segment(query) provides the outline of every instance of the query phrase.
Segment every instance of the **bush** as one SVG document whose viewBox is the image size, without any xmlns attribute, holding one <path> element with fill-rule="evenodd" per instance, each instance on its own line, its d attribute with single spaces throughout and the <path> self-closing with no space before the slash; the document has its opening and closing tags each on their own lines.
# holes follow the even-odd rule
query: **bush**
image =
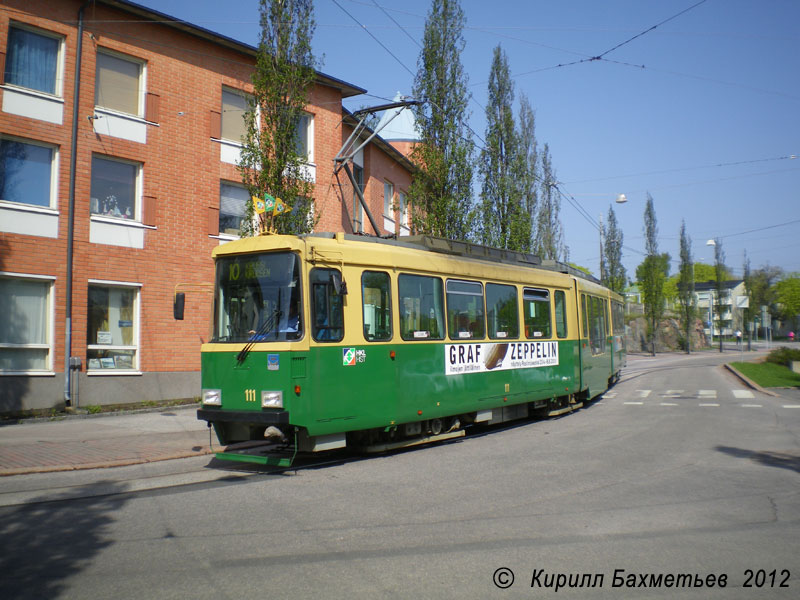
<svg viewBox="0 0 800 600">
<path fill-rule="evenodd" d="M 788 367 L 790 367 L 792 361 L 800 361 L 800 349 L 790 349 L 786 347 L 781 347 L 775 350 L 774 350 L 766 357 L 766 361 Z"/>
</svg>

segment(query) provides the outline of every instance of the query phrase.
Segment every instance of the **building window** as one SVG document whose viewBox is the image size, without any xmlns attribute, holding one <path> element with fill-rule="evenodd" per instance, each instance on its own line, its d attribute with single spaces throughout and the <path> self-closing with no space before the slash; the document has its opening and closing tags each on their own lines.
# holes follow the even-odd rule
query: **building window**
<svg viewBox="0 0 800 600">
<path fill-rule="evenodd" d="M 296 151 L 301 160 L 307 163 L 313 163 L 313 119 L 311 115 L 307 114 L 303 114 L 297 120 L 295 132 L 296 140 Z"/>
<path fill-rule="evenodd" d="M 219 232 L 223 234 L 239 236 L 242 223 L 245 218 L 247 202 L 250 200 L 250 196 L 246 188 L 240 185 L 236 185 L 231 183 L 221 182 L 220 189 Z"/>
<path fill-rule="evenodd" d="M 95 102 L 96 106 L 132 115 L 142 116 L 143 79 L 144 63 L 139 61 L 102 51 L 98 51 L 96 67 Z"/>
<path fill-rule="evenodd" d="M 97 283 L 88 285 L 87 337 L 87 370 L 136 370 L 138 366 L 137 328 L 138 324 L 138 288 Z"/>
<path fill-rule="evenodd" d="M 0 138 L 0 200 L 38 206 L 49 207 L 53 206 L 53 184 L 55 167 L 56 149 L 50 146 L 25 142 L 10 138 Z"/>
<path fill-rule="evenodd" d="M 354 190 L 353 197 L 353 231 L 356 233 L 363 233 L 363 207 L 356 190 Z M 354 179 L 359 190 L 363 193 L 365 188 L 364 181 L 364 168 L 354 161 L 353 166 L 353 173 Z"/>
<path fill-rule="evenodd" d="M 139 188 L 138 184 L 141 168 L 140 164 L 99 156 L 93 156 L 92 161 L 91 190 L 91 214 L 138 220 L 137 210 L 138 206 Z"/>
<path fill-rule="evenodd" d="M 3 317 L 0 321 L 0 372 L 52 371 L 51 325 L 51 310 L 52 280 L 48 279 L 0 276 L 0 313 Z"/>
<path fill-rule="evenodd" d="M 5 83 L 53 95 L 61 95 L 60 57 L 63 38 L 38 32 L 28 28 L 24 28 L 17 25 L 11 25 L 9 28 L 4 78 Z"/>
<path fill-rule="evenodd" d="M 391 219 L 394 218 L 392 205 L 394 196 L 394 185 L 390 182 L 386 181 L 384 184 L 384 194 L 383 215 Z"/>
<path fill-rule="evenodd" d="M 406 194 L 405 192 L 398 192 L 398 205 L 400 221 L 400 225 L 403 227 L 408 228 L 409 224 L 408 219 L 408 210 Z"/>
<path fill-rule="evenodd" d="M 222 89 L 221 139 L 230 141 L 241 144 L 246 130 L 244 117 L 249 109 L 249 96 L 243 92 L 226 89 Z"/>
</svg>

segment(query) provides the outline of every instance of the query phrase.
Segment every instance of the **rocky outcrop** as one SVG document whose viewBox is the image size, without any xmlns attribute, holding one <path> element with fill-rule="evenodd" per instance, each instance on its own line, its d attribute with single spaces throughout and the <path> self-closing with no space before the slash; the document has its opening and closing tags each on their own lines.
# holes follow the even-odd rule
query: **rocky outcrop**
<svg viewBox="0 0 800 600">
<path fill-rule="evenodd" d="M 681 329 L 679 319 L 668 317 L 660 321 L 656 337 L 656 352 L 686 351 L 686 347 L 684 334 Z M 626 326 L 626 347 L 629 352 L 651 352 L 651 346 L 647 339 L 647 324 L 642 316 L 629 322 Z M 696 319 L 691 334 L 691 349 L 697 349 L 707 347 L 708 341 L 703 329 L 703 325 L 701 319 Z"/>
</svg>

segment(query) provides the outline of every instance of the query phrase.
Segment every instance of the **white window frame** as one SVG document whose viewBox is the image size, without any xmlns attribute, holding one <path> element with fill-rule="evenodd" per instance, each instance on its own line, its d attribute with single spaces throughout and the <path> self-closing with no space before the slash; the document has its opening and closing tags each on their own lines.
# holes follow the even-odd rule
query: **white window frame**
<svg viewBox="0 0 800 600">
<path fill-rule="evenodd" d="M 89 279 L 87 283 L 87 302 L 86 307 L 88 320 L 88 287 L 91 286 L 134 290 L 133 313 L 134 318 L 133 329 L 133 345 L 90 344 L 86 339 L 87 344 L 86 371 L 87 375 L 117 376 L 122 375 L 141 375 L 140 367 L 141 359 L 140 331 L 141 327 L 141 283 Z M 131 369 L 90 368 L 88 354 L 90 350 L 107 350 L 134 351 L 134 361 Z"/>
<path fill-rule="evenodd" d="M 37 375 L 50 376 L 54 375 L 53 368 L 54 341 L 55 305 L 54 298 L 56 277 L 51 276 L 15 273 L 0 271 L 0 278 L 11 279 L 18 279 L 30 281 L 37 281 L 49 283 L 47 291 L 46 308 L 47 319 L 46 328 L 46 342 L 42 344 L 20 344 L 0 343 L 0 348 L 11 349 L 41 349 L 47 351 L 46 365 L 44 369 L 12 370 L 0 370 L 0 376 L 29 375 Z"/>
<path fill-rule="evenodd" d="M 137 113 L 129 113 L 97 103 L 97 99 L 95 94 L 95 104 L 96 108 L 104 112 L 115 114 L 138 117 L 140 119 L 144 119 L 145 101 L 147 86 L 147 62 L 142 59 L 115 51 L 105 47 L 97 48 L 97 55 L 103 54 L 138 65 L 139 69 L 138 86 L 136 102 L 137 104 Z M 99 86 L 97 79 L 96 70 L 95 73 L 95 86 Z"/>
<path fill-rule="evenodd" d="M 98 153 L 92 153 L 90 166 L 91 170 L 89 179 L 90 187 L 90 211 L 91 219 L 103 221 L 107 219 L 112 223 L 117 223 L 121 222 L 130 223 L 141 223 L 142 219 L 143 164 L 141 162 Z M 134 182 L 134 210 L 131 218 L 124 218 L 107 215 L 94 211 L 94 207 L 91 206 L 91 189 L 94 173 L 93 164 L 94 158 L 98 158 L 112 162 L 117 162 L 134 166 L 136 168 Z"/>
<path fill-rule="evenodd" d="M 387 180 L 384 180 L 383 205 L 383 212 L 384 216 L 394 221 L 394 215 L 393 204 L 395 193 L 395 187 L 393 183 Z"/>
<path fill-rule="evenodd" d="M 219 215 L 218 220 L 221 219 L 222 211 L 222 186 L 225 185 L 246 190 L 246 187 L 240 183 L 236 183 L 229 180 L 222 179 L 220 180 L 219 203 Z M 217 238 L 225 241 L 241 239 L 239 234 L 227 233 L 223 231 L 220 226 Z M 245 205 L 245 212 L 247 210 Z"/>
<path fill-rule="evenodd" d="M 306 118 L 308 125 L 305 132 L 306 136 L 306 140 L 305 140 L 307 151 L 307 155 L 305 158 L 304 163 L 310 165 L 315 165 L 314 150 L 314 123 L 315 119 L 313 113 L 303 112 L 301 116 L 302 118 Z"/>
<path fill-rule="evenodd" d="M 43 209 L 48 212 L 56 210 L 57 206 L 57 201 L 59 166 L 59 146 L 41 141 L 3 134 L 0 134 L 0 139 L 12 141 L 47 148 L 52 151 L 50 178 L 49 205 L 44 206 L 13 201 L 0 198 L 0 205 L 11 207 L 23 207 L 32 211 L 40 211 Z"/>
<path fill-rule="evenodd" d="M 3 87 L 7 86 L 11 88 L 21 89 L 36 94 L 40 94 L 48 98 L 63 98 L 63 90 L 65 51 L 65 36 L 17 21 L 9 21 L 9 29 L 14 28 L 27 31 L 34 34 L 55 39 L 58 43 L 58 47 L 56 61 L 56 67 L 54 93 L 45 92 L 11 83 L 5 82 Z M 8 52 L 8 46 L 6 43 L 6 56 Z"/>
</svg>

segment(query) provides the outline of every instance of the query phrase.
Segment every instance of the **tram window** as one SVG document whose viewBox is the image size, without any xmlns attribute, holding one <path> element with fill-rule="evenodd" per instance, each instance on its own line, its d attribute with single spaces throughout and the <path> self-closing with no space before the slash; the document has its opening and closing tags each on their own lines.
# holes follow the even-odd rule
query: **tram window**
<svg viewBox="0 0 800 600">
<path fill-rule="evenodd" d="M 582 318 L 583 334 L 583 338 L 589 338 L 589 327 L 588 306 L 586 293 L 581 295 L 582 311 Z"/>
<path fill-rule="evenodd" d="M 548 338 L 552 336 L 551 328 L 549 290 L 542 290 L 525 288 L 523 292 L 523 302 L 525 333 L 527 339 L 542 338 Z"/>
<path fill-rule="evenodd" d="M 624 308 L 622 303 L 613 300 L 611 304 L 612 308 L 612 330 L 615 336 L 624 334 Z"/>
<path fill-rule="evenodd" d="M 483 339 L 485 335 L 484 305 L 482 284 L 475 282 L 447 280 L 447 293 L 448 329 L 450 339 Z"/>
<path fill-rule="evenodd" d="M 311 305 L 312 311 L 312 335 L 315 341 L 323 341 L 327 342 L 340 341 L 343 337 L 344 330 L 343 313 L 343 297 L 340 286 L 335 285 L 335 281 L 341 281 L 341 275 L 337 269 L 313 268 L 310 274 Z"/>
<path fill-rule="evenodd" d="M 605 302 L 603 299 L 589 295 L 587 299 L 589 310 L 589 340 L 592 354 L 603 354 L 606 350 L 606 342 L 607 320 Z"/>
<path fill-rule="evenodd" d="M 400 334 L 403 340 L 439 340 L 444 339 L 444 313 L 443 288 L 441 278 L 404 274 L 400 274 L 398 278 L 398 289 L 400 321 Z"/>
<path fill-rule="evenodd" d="M 554 306 L 556 329 L 556 334 L 558 338 L 567 338 L 567 323 L 566 300 L 565 292 L 561 290 L 556 290 L 554 293 Z"/>
<path fill-rule="evenodd" d="M 388 274 L 383 272 L 364 271 L 362 275 L 362 293 L 364 334 L 366 341 L 390 341 L 392 337 L 390 278 Z"/>
<path fill-rule="evenodd" d="M 490 339 L 519 338 L 519 323 L 517 293 L 517 288 L 513 286 L 486 283 L 486 298 L 488 331 Z"/>
</svg>

